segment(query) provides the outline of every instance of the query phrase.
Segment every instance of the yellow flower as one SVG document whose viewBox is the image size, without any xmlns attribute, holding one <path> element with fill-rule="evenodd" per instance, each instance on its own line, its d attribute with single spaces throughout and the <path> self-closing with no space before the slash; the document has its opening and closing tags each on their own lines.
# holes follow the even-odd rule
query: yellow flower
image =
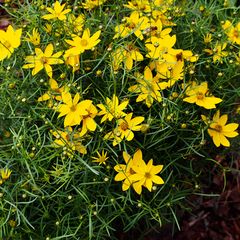
<svg viewBox="0 0 240 240">
<path fill-rule="evenodd" d="M 10 169 L 6 168 L 7 169 L 0 169 L 0 171 L 1 177 L 3 181 L 7 180 L 10 176 L 12 171 Z"/>
<path fill-rule="evenodd" d="M 220 111 L 218 110 L 213 117 L 213 120 L 208 129 L 208 132 L 211 137 L 212 137 L 214 144 L 218 147 L 221 145 L 228 147 L 230 146 L 230 143 L 226 137 L 232 138 L 238 136 L 238 135 L 237 131 L 234 131 L 238 128 L 239 124 L 233 123 L 228 124 L 226 125 L 228 119 L 228 115 L 224 115 L 220 116 Z"/>
<path fill-rule="evenodd" d="M 141 150 L 139 150 L 134 153 L 133 158 L 126 152 L 124 150 L 123 154 L 123 158 L 126 164 L 117 164 L 114 168 L 115 171 L 118 172 L 114 179 L 116 181 L 123 181 L 122 187 L 122 191 L 125 191 L 129 189 L 133 182 L 132 181 L 130 178 L 131 175 L 135 173 L 132 168 L 134 166 L 138 164 L 139 160 L 143 159 L 142 158 L 142 154 Z"/>
<path fill-rule="evenodd" d="M 186 90 L 186 95 L 189 97 L 184 98 L 183 101 L 190 103 L 195 103 L 199 106 L 203 107 L 207 109 L 211 109 L 216 108 L 216 104 L 217 104 L 223 101 L 222 100 L 213 96 L 207 96 L 208 91 L 209 91 L 207 82 L 204 82 L 199 85 L 196 84 L 196 82 L 192 82 L 192 83 Z"/>
<path fill-rule="evenodd" d="M 168 84 L 166 82 L 164 83 L 160 83 L 158 82 L 158 78 L 154 77 L 154 79 L 152 73 L 149 67 L 146 67 L 144 71 L 144 77 L 143 77 L 140 75 L 137 76 L 137 81 L 139 83 L 135 85 L 130 87 L 128 90 L 131 92 L 138 93 L 138 98 L 137 96 L 136 102 L 138 102 L 145 101 L 146 105 L 150 108 L 153 103 L 153 99 L 161 103 L 162 99 L 160 92 L 158 91 L 166 88 Z"/>
<path fill-rule="evenodd" d="M 183 71 L 184 65 L 184 61 L 177 61 L 174 65 L 174 63 L 163 62 L 161 61 L 157 61 L 153 63 L 153 64 L 157 71 L 156 79 L 157 78 L 165 80 L 167 80 L 169 81 L 159 82 L 159 84 L 158 84 L 161 89 L 162 90 L 166 88 L 167 87 L 172 87 L 178 80 L 182 80 L 184 76 L 184 69 Z"/>
<path fill-rule="evenodd" d="M 121 47 L 115 50 L 113 54 L 112 55 L 112 63 L 114 71 L 116 71 L 118 70 L 121 63 L 124 62 L 127 70 L 131 70 L 133 66 L 133 61 L 143 61 L 143 56 L 140 52 L 139 49 L 132 44 L 130 44 L 125 47 Z"/>
<path fill-rule="evenodd" d="M 225 31 L 226 34 L 231 42 L 240 45 L 240 23 L 239 21 L 235 27 L 234 27 L 230 21 L 228 20 L 222 25 L 224 26 L 222 26 Z"/>
<path fill-rule="evenodd" d="M 163 59 L 168 60 L 168 52 L 171 51 L 176 42 L 176 35 L 171 36 L 167 35 L 163 37 L 165 38 L 159 38 L 155 36 L 154 36 L 147 40 L 145 45 L 148 51 L 148 54 L 145 56 L 152 59 Z"/>
<path fill-rule="evenodd" d="M 19 29 L 15 31 L 11 25 L 9 25 L 6 31 L 0 30 L 0 61 L 6 58 L 9 58 L 14 51 L 14 49 L 18 48 L 19 47 L 21 43 L 21 39 L 22 29 Z"/>
<path fill-rule="evenodd" d="M 34 45 L 36 46 L 40 44 L 40 35 L 37 29 L 34 28 L 32 32 L 32 35 L 28 34 L 29 36 L 29 38 L 25 39 L 30 42 Z"/>
<path fill-rule="evenodd" d="M 110 157 L 107 157 L 107 152 L 105 153 L 103 149 L 101 155 L 97 150 L 97 153 L 98 157 L 92 157 L 93 160 L 94 158 L 93 162 L 95 162 L 99 163 L 99 165 L 103 164 L 106 165 L 106 160 Z"/>
<path fill-rule="evenodd" d="M 80 59 L 79 61 L 80 56 L 79 54 L 75 55 L 69 52 L 66 52 L 63 57 L 64 57 L 65 62 L 66 64 L 71 66 L 72 67 L 72 71 L 74 72 L 80 69 Z"/>
<path fill-rule="evenodd" d="M 68 88 L 63 86 L 63 87 L 60 88 L 57 83 L 56 80 L 52 79 L 49 79 L 50 90 L 48 91 L 38 98 L 37 102 L 48 101 L 49 99 L 48 107 L 52 107 L 53 105 L 53 100 L 56 99 L 57 101 L 61 101 L 62 99 L 61 93 L 65 91 L 66 93 L 68 89 Z"/>
<path fill-rule="evenodd" d="M 84 9 L 91 10 L 94 8 L 99 6 L 106 2 L 106 0 L 86 0 L 85 3 L 82 3 Z"/>
<path fill-rule="evenodd" d="M 128 141 L 130 141 L 134 138 L 134 134 L 133 131 L 141 131 L 141 127 L 142 127 L 141 123 L 144 121 L 144 117 L 139 116 L 139 117 L 132 118 L 133 113 L 130 113 L 126 115 L 124 119 L 119 119 L 117 122 L 117 127 L 112 131 L 106 134 L 104 137 L 105 140 L 112 139 L 113 139 L 113 146 L 114 146 L 120 143 L 124 138 Z"/>
<path fill-rule="evenodd" d="M 132 166 L 132 168 L 135 173 L 130 176 L 130 181 L 134 182 L 133 183 L 134 190 L 140 195 L 142 192 L 142 187 L 146 187 L 151 193 L 152 189 L 153 183 L 158 184 L 164 184 L 164 183 L 163 179 L 159 176 L 156 175 L 163 170 L 163 165 L 159 165 L 155 166 L 153 164 L 153 159 L 149 160 L 149 161 L 147 164 L 143 161 L 145 160 L 140 159 L 138 163 L 138 165 Z"/>
<path fill-rule="evenodd" d="M 204 38 L 204 43 L 207 44 L 211 43 L 212 39 L 212 35 L 213 34 L 209 33 L 205 35 Z"/>
<path fill-rule="evenodd" d="M 57 148 L 62 147 L 66 147 L 67 149 L 67 151 L 66 151 L 69 156 L 72 156 L 73 152 L 76 151 L 82 154 L 86 154 L 87 152 L 86 148 L 83 144 L 82 146 L 82 140 L 79 133 L 74 133 L 71 127 L 69 127 L 64 131 L 59 131 L 61 130 L 53 131 L 52 129 L 51 133 L 56 139 L 54 140 L 53 145 L 53 146 Z"/>
<path fill-rule="evenodd" d="M 48 7 L 47 6 L 47 11 L 51 13 L 49 14 L 45 14 L 47 15 L 42 16 L 42 18 L 48 20 L 53 19 L 66 20 L 66 16 L 64 16 L 72 10 L 69 9 L 63 10 L 66 4 L 61 5 L 59 1 L 57 1 L 54 3 L 54 7 L 53 9 Z"/>
<path fill-rule="evenodd" d="M 124 191 L 128 190 L 131 185 L 137 193 L 141 195 L 142 189 L 142 187 L 146 187 L 149 191 L 153 191 L 152 190 L 153 183 L 159 184 L 163 184 L 164 182 L 162 178 L 156 175 L 162 170 L 163 166 L 164 165 L 161 165 L 153 166 L 153 162 L 152 158 L 146 165 L 142 157 L 142 151 L 139 149 L 134 153 L 133 158 L 126 152 L 123 152 L 123 157 L 126 164 L 117 164 L 114 168 L 115 171 L 118 172 L 114 179 L 116 181 L 123 181 L 122 188 L 123 192 Z"/>
<path fill-rule="evenodd" d="M 44 52 L 39 48 L 35 48 L 35 52 L 36 56 L 27 56 L 25 60 L 29 63 L 27 64 L 26 64 L 22 67 L 26 69 L 33 68 L 32 73 L 33 76 L 43 69 L 45 69 L 49 77 L 52 78 L 52 69 L 51 65 L 60 64 L 64 63 L 62 62 L 64 61 L 58 58 L 62 55 L 62 52 L 58 52 L 54 54 L 53 55 L 53 51 L 54 49 L 52 44 L 48 44 Z"/>
<path fill-rule="evenodd" d="M 90 100 L 86 100 L 82 101 L 79 103 L 80 97 L 79 93 L 76 94 L 72 100 L 72 98 L 70 93 L 68 92 L 62 92 L 62 98 L 63 104 L 61 104 L 58 106 L 58 110 L 60 113 L 58 117 L 58 118 L 64 116 L 65 116 L 64 123 L 64 127 L 69 126 L 79 125 L 82 120 L 82 116 L 85 115 L 89 114 L 88 113 L 86 110 L 86 106 L 88 106 L 91 102 Z"/>
<path fill-rule="evenodd" d="M 141 16 L 138 12 L 134 12 L 132 13 L 131 13 L 130 17 L 125 17 L 125 22 L 122 24 L 116 26 L 115 29 L 116 34 L 115 34 L 113 38 L 115 38 L 113 39 L 121 37 L 123 38 L 134 33 L 136 37 L 140 39 L 141 40 L 143 39 L 143 35 L 142 31 L 150 26 L 148 18 L 144 16 Z"/>
<path fill-rule="evenodd" d="M 88 27 L 87 29 L 85 29 L 82 35 L 82 37 L 76 36 L 73 37 L 73 40 L 66 40 L 67 43 L 72 46 L 71 48 L 66 51 L 66 54 L 70 54 L 77 55 L 82 53 L 86 50 L 92 50 L 100 41 L 99 37 L 101 32 L 100 30 L 95 33 L 91 36 L 90 35 L 90 31 Z"/>
<path fill-rule="evenodd" d="M 119 100 L 117 96 L 114 93 L 112 100 L 108 98 L 106 98 L 106 103 L 105 105 L 101 104 L 96 105 L 102 110 L 98 113 L 99 116 L 104 115 L 101 120 L 101 123 L 107 120 L 112 121 L 113 119 L 114 118 L 119 119 L 117 118 L 123 117 L 126 115 L 123 111 L 127 106 L 129 102 L 128 100 L 123 101 L 120 105 L 119 102 Z"/>
<path fill-rule="evenodd" d="M 217 61 L 221 63 L 223 63 L 223 62 L 222 58 L 228 56 L 228 52 L 226 51 L 222 51 L 226 48 L 227 44 L 228 43 L 223 43 L 222 45 L 217 43 L 214 49 L 205 49 L 204 51 L 208 53 L 209 55 L 213 55 L 213 62 L 216 63 Z"/>
<path fill-rule="evenodd" d="M 96 107 L 92 104 L 92 101 L 88 100 L 86 100 L 82 102 L 84 102 L 84 106 L 82 106 L 83 110 L 87 113 L 83 113 L 82 116 L 82 128 L 80 134 L 80 136 L 86 135 L 87 131 L 95 131 L 97 126 L 96 121 L 95 123 L 94 119 L 98 112 Z"/>
<path fill-rule="evenodd" d="M 140 124 L 144 121 L 144 117 L 140 116 L 138 117 L 132 118 L 133 113 L 130 113 L 126 115 L 124 119 L 119 119 L 118 122 L 118 126 L 117 128 L 120 134 L 121 139 L 126 138 L 127 141 L 131 141 L 134 137 L 134 135 L 133 131 L 140 131 L 142 126 Z"/>
<path fill-rule="evenodd" d="M 147 13 L 152 11 L 151 6 L 149 0 L 136 0 L 132 1 L 128 1 L 128 4 L 124 4 L 123 6 L 129 9 L 134 11 L 145 12 Z"/>
<path fill-rule="evenodd" d="M 73 32 L 78 33 L 83 30 L 83 28 L 85 20 L 85 16 L 83 14 L 79 14 L 76 18 L 74 14 L 69 14 L 68 19 L 65 23 L 66 31 L 72 31 L 73 29 Z"/>
</svg>

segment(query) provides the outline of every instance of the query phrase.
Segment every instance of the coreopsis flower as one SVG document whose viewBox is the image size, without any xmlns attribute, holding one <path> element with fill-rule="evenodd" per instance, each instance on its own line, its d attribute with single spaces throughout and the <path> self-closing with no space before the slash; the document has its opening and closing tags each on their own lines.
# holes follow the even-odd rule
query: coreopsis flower
<svg viewBox="0 0 240 240">
<path fill-rule="evenodd" d="M 124 23 L 121 24 L 116 26 L 115 29 L 116 34 L 115 34 L 113 38 L 115 39 L 116 38 L 122 37 L 122 38 L 126 37 L 131 34 L 135 34 L 134 35 L 141 40 L 143 39 L 143 30 L 149 27 L 150 27 L 149 20 L 147 17 L 143 16 L 137 12 L 132 12 L 130 16 L 131 17 L 125 17 L 124 20 L 125 20 Z"/>
<path fill-rule="evenodd" d="M 72 71 L 74 72 L 80 69 L 80 55 L 78 54 L 74 54 L 70 52 L 66 52 L 63 57 L 64 57 L 65 62 L 66 64 L 71 66 L 72 67 Z"/>
<path fill-rule="evenodd" d="M 77 17 L 73 14 L 69 14 L 67 21 L 65 23 L 66 31 L 70 31 L 69 30 L 74 32 L 77 33 L 81 32 L 83 29 L 84 24 L 85 22 L 85 18 L 84 14 L 79 14 Z"/>
<path fill-rule="evenodd" d="M 240 45 L 240 22 L 237 23 L 235 27 L 232 24 L 228 19 L 222 26 L 222 28 L 223 28 L 225 32 L 228 37 L 228 38 L 232 43 L 236 43 L 236 44 Z"/>
<path fill-rule="evenodd" d="M 53 53 L 54 48 L 52 44 L 48 44 L 44 52 L 39 48 L 35 48 L 35 56 L 27 56 L 25 59 L 27 63 L 27 64 L 24 65 L 23 68 L 28 69 L 33 68 L 32 73 L 32 75 L 36 75 L 37 73 L 43 69 L 45 69 L 47 74 L 51 79 L 52 77 L 52 69 L 51 65 L 62 64 L 63 62 L 64 61 L 58 58 L 62 55 L 62 52 L 58 52 L 54 54 Z"/>
<path fill-rule="evenodd" d="M 45 14 L 47 15 L 42 16 L 42 18 L 48 20 L 53 19 L 57 19 L 62 20 L 60 21 L 66 20 L 66 14 L 70 12 L 71 10 L 72 9 L 67 9 L 63 10 L 66 4 L 61 5 L 59 1 L 56 1 L 54 4 L 54 5 L 53 9 L 48 7 L 46 8 L 49 13 L 50 11 L 50 14 Z"/>
<path fill-rule="evenodd" d="M 9 58 L 14 51 L 15 49 L 19 47 L 21 43 L 21 39 L 22 29 L 14 30 L 12 26 L 10 25 L 9 25 L 6 31 L 0 30 L 0 61 L 6 58 Z"/>
<path fill-rule="evenodd" d="M 108 0 L 86 0 L 85 3 L 82 3 L 83 8 L 88 10 L 92 10 L 93 8 L 98 7 L 107 1 Z"/>
<path fill-rule="evenodd" d="M 133 61 L 143 61 L 143 56 L 140 52 L 139 49 L 132 44 L 130 44 L 125 47 L 121 47 L 117 49 L 116 50 L 116 51 L 112 53 L 112 59 L 113 57 L 112 63 L 114 71 L 116 71 L 118 70 L 121 63 L 124 62 L 125 65 L 127 70 L 131 70 L 133 66 Z"/>
<path fill-rule="evenodd" d="M 135 173 L 132 168 L 134 166 L 138 164 L 139 160 L 143 159 L 142 158 L 142 154 L 141 150 L 139 150 L 134 153 L 133 158 L 126 152 L 124 150 L 123 154 L 123 158 L 126 164 L 117 164 L 114 168 L 115 171 L 118 172 L 114 179 L 116 181 L 123 181 L 122 187 L 122 191 L 125 191 L 129 189 L 133 182 L 130 178 L 131 175 Z"/>
<path fill-rule="evenodd" d="M 88 113 L 86 110 L 86 106 L 90 106 L 88 105 L 92 103 L 91 102 L 90 100 L 86 100 L 79 102 L 80 98 L 80 97 L 79 93 L 76 94 L 72 100 L 72 98 L 70 93 L 68 92 L 62 92 L 62 98 L 63 104 L 60 104 L 57 109 L 60 113 L 58 117 L 58 118 L 64 116 L 65 116 L 64 123 L 64 127 L 70 126 L 79 125 L 82 120 L 82 116 L 85 115 L 89 114 Z"/>
<path fill-rule="evenodd" d="M 69 156 L 70 156 L 76 151 L 82 154 L 86 154 L 87 153 L 87 149 L 86 148 L 82 143 L 82 139 L 79 133 L 75 133 L 71 127 L 69 127 L 64 131 L 57 130 L 53 131 L 52 129 L 51 133 L 56 139 L 54 140 L 53 145 L 54 147 L 59 148 L 59 147 L 64 148 L 64 146 L 67 150 L 66 151 Z"/>
<path fill-rule="evenodd" d="M 212 35 L 213 34 L 209 33 L 205 35 L 204 38 L 204 43 L 207 44 L 211 43 L 212 39 Z"/>
<path fill-rule="evenodd" d="M 188 86 L 186 90 L 186 95 L 189 97 L 184 98 L 183 101 L 190 103 L 194 103 L 198 105 L 207 109 L 211 109 L 216 108 L 216 104 L 217 104 L 223 101 L 219 98 L 212 96 L 211 97 L 208 93 L 209 91 L 207 82 L 204 82 L 198 85 L 197 83 L 193 81 L 190 86 Z"/>
<path fill-rule="evenodd" d="M 136 101 L 137 102 L 145 101 L 146 105 L 150 108 L 153 103 L 153 100 L 160 102 L 162 101 L 162 97 L 160 92 L 159 91 L 164 89 L 168 86 L 167 82 L 164 82 L 160 83 L 156 77 L 153 77 L 152 73 L 149 67 L 146 67 L 144 71 L 144 78 L 140 75 L 138 75 L 136 81 L 137 79 L 138 84 L 135 85 L 128 88 L 129 92 L 133 92 L 138 94 Z"/>
<path fill-rule="evenodd" d="M 115 118 L 116 119 L 126 116 L 126 112 L 125 114 L 123 111 L 127 106 L 129 102 L 129 100 L 125 100 L 119 104 L 119 100 L 117 96 L 114 94 L 112 99 L 106 98 L 106 103 L 104 104 L 98 104 L 97 107 L 98 107 L 102 110 L 97 114 L 100 116 L 104 115 L 103 116 L 101 120 L 101 124 L 102 123 L 107 120 L 110 121 L 111 121 Z"/>
<path fill-rule="evenodd" d="M 38 46 L 40 43 L 40 35 L 38 31 L 38 29 L 34 28 L 32 31 L 32 35 L 28 34 L 29 36 L 30 37 L 25 39 L 33 44 L 33 45 Z"/>
<path fill-rule="evenodd" d="M 88 27 L 87 29 L 85 29 L 82 35 L 82 37 L 76 36 L 73 37 L 73 40 L 66 40 L 67 43 L 72 46 L 71 48 L 66 51 L 66 54 L 70 54 L 77 55 L 82 53 L 87 50 L 92 50 L 100 41 L 99 37 L 101 33 L 101 31 L 100 30 L 95 33 L 91 36 L 90 35 L 90 31 Z"/>
<path fill-rule="evenodd" d="M 123 6 L 131 10 L 135 11 L 148 13 L 152 11 L 152 10 L 149 0 L 135 0 L 133 1 L 128 1 L 128 4 L 124 4 Z"/>
<path fill-rule="evenodd" d="M 209 127 L 207 131 L 209 132 L 207 133 L 211 136 L 214 143 L 218 148 L 221 145 L 228 147 L 230 146 L 230 142 L 228 141 L 227 137 L 232 138 L 238 136 L 238 132 L 236 131 L 239 125 L 239 124 L 234 123 L 226 124 L 228 119 L 228 115 L 224 114 L 225 115 L 220 116 L 220 111 L 218 110 L 214 115 Z"/>
<path fill-rule="evenodd" d="M 137 193 L 140 194 L 142 193 L 142 187 L 146 187 L 151 193 L 152 189 L 153 183 L 158 184 L 163 184 L 164 182 L 162 178 L 156 175 L 162 170 L 163 166 L 164 165 L 159 165 L 155 166 L 153 165 L 153 161 L 152 159 L 146 164 L 143 159 L 142 155 L 142 151 L 139 149 L 134 153 L 133 158 L 126 152 L 124 150 L 123 154 L 123 158 L 126 164 L 117 164 L 114 168 L 115 171 L 118 172 L 114 179 L 116 181 L 123 181 L 122 188 L 123 192 L 124 191 L 128 190 L 131 185 Z"/>
<path fill-rule="evenodd" d="M 107 157 L 107 152 L 104 152 L 104 150 L 102 150 L 101 155 L 97 150 L 97 155 L 99 156 L 95 157 L 92 157 L 93 161 L 94 162 L 100 163 L 98 164 L 100 165 L 102 164 L 106 165 L 106 160 L 110 157 Z"/>
<path fill-rule="evenodd" d="M 52 101 L 54 100 L 61 101 L 62 99 L 62 92 L 66 92 L 68 91 L 68 87 L 64 86 L 60 88 L 57 82 L 57 81 L 51 78 L 49 81 L 50 90 L 45 93 L 41 96 L 39 97 L 37 101 L 39 102 L 48 101 L 48 107 L 53 107 L 54 102 Z"/>
<path fill-rule="evenodd" d="M 7 168 L 3 169 L 4 168 L 0 169 L 0 175 L 2 180 L 5 181 L 9 178 L 12 172 L 10 169 Z"/>
<path fill-rule="evenodd" d="M 126 138 L 127 141 L 131 141 L 134 137 L 134 135 L 133 131 L 140 131 L 142 126 L 141 127 L 141 123 L 144 121 L 144 117 L 140 116 L 132 118 L 133 113 L 129 113 L 123 118 L 125 119 L 119 119 L 117 122 L 118 126 L 117 128 L 120 134 L 121 139 Z"/>
<path fill-rule="evenodd" d="M 223 58 L 225 57 L 228 56 L 228 52 L 226 51 L 222 51 L 226 48 L 227 44 L 228 43 L 223 43 L 222 45 L 217 43 L 215 47 L 212 49 L 205 49 L 203 50 L 209 54 L 209 55 L 213 55 L 213 61 L 214 63 L 218 62 L 223 63 L 222 57 Z"/>
<path fill-rule="evenodd" d="M 168 16 L 165 14 L 167 9 L 165 10 L 162 9 L 162 6 L 161 9 L 162 10 L 153 10 L 152 13 L 152 17 L 155 21 L 159 19 L 160 20 L 161 20 L 163 26 L 176 26 L 176 24 L 169 20 Z M 159 6 L 160 5 L 156 5 L 159 3 L 155 4 L 155 6 Z M 164 2 L 166 2 L 165 0 Z M 164 7 L 164 4 L 163 5 Z"/>
<path fill-rule="evenodd" d="M 156 70 L 157 72 L 156 78 L 158 78 L 164 80 L 163 82 L 159 82 L 158 84 L 161 88 L 161 90 L 163 90 L 167 87 L 172 87 L 178 80 L 182 80 L 184 76 L 183 67 L 184 69 L 184 62 L 182 61 L 178 61 L 175 63 L 165 62 L 160 61 L 156 61 L 151 64 Z"/>
<path fill-rule="evenodd" d="M 175 44 L 176 42 L 176 35 L 171 36 L 167 35 L 163 38 L 159 38 L 154 36 L 147 40 L 145 45 L 148 51 L 146 57 L 153 59 L 165 59 L 169 52 Z"/>
<path fill-rule="evenodd" d="M 85 135 L 88 131 L 95 131 L 97 126 L 97 125 L 94 119 L 96 116 L 98 112 L 97 108 L 91 103 L 93 102 L 89 100 L 85 100 L 84 102 L 83 111 L 84 109 L 86 113 L 82 114 L 82 126 L 81 130 L 80 135 L 81 136 Z"/>
<path fill-rule="evenodd" d="M 104 137 L 105 140 L 112 139 L 113 139 L 113 146 L 114 146 L 120 143 L 124 138 L 128 141 L 130 141 L 134 138 L 134 134 L 133 131 L 140 131 L 142 126 L 141 124 L 144 120 L 144 117 L 140 116 L 133 118 L 132 117 L 133 113 L 129 113 L 122 119 L 117 120 L 117 127 L 112 131 L 106 134 Z"/>
<path fill-rule="evenodd" d="M 143 159 L 139 159 L 138 161 L 138 165 L 133 165 L 132 168 L 133 172 L 136 172 L 129 177 L 130 181 L 132 181 L 134 190 L 140 195 L 142 192 L 142 187 L 146 187 L 150 192 L 152 191 L 153 183 L 158 184 L 164 184 L 164 183 L 163 179 L 159 176 L 157 174 L 162 171 L 163 167 L 163 165 L 159 165 L 155 166 L 153 164 L 153 159 L 149 160 L 147 164 L 145 163 Z"/>
</svg>

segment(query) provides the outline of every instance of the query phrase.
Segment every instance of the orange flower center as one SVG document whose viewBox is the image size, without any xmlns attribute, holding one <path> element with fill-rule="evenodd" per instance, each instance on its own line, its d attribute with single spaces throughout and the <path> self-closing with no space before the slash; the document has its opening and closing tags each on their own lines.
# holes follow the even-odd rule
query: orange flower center
<svg viewBox="0 0 240 240">
<path fill-rule="evenodd" d="M 216 125 L 214 129 L 218 132 L 221 132 L 222 130 L 222 126 L 220 125 Z"/>
<path fill-rule="evenodd" d="M 42 64 L 47 64 L 48 63 L 48 59 L 47 58 L 43 56 L 43 58 L 42 56 L 40 60 Z"/>
<path fill-rule="evenodd" d="M 88 45 L 88 41 L 86 39 L 82 39 L 81 41 L 81 45 L 85 47 Z"/>
<path fill-rule="evenodd" d="M 123 122 L 120 124 L 120 128 L 124 131 L 126 131 L 128 128 L 129 127 L 127 122 Z"/>
<path fill-rule="evenodd" d="M 74 112 L 77 110 L 77 106 L 76 105 L 72 105 L 70 108 L 71 111 Z"/>
<path fill-rule="evenodd" d="M 151 174 L 148 172 L 146 172 L 144 176 L 145 178 L 150 179 L 151 178 Z"/>
<path fill-rule="evenodd" d="M 197 98 L 198 100 L 202 100 L 204 98 L 204 94 L 201 92 L 197 92 Z"/>
<path fill-rule="evenodd" d="M 239 36 L 239 31 L 236 29 L 234 29 L 233 34 L 234 37 L 238 38 Z"/>
<path fill-rule="evenodd" d="M 131 167 L 129 171 L 131 175 L 135 174 L 135 172 Z"/>
<path fill-rule="evenodd" d="M 127 27 L 131 29 L 134 29 L 136 26 L 136 24 L 132 22 L 133 23 L 127 23 Z"/>
</svg>

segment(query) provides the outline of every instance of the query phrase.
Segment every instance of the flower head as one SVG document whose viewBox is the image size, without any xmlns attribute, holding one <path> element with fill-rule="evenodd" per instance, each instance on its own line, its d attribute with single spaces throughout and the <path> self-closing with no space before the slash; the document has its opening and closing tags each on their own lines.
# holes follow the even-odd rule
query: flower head
<svg viewBox="0 0 240 240">
<path fill-rule="evenodd" d="M 58 117 L 58 118 L 64 116 L 65 116 L 64 123 L 64 127 L 68 126 L 72 126 L 80 124 L 83 115 L 87 115 L 88 113 L 86 110 L 86 106 L 88 106 L 91 102 L 90 100 L 86 100 L 79 102 L 80 98 L 80 97 L 79 93 L 76 94 L 72 100 L 72 98 L 70 93 L 68 92 L 62 92 L 62 98 L 63 104 L 60 104 L 58 108 L 58 110 L 60 113 Z"/>
<path fill-rule="evenodd" d="M 199 85 L 198 86 L 196 82 L 192 82 L 192 83 L 186 90 L 186 95 L 189 97 L 184 98 L 183 101 L 190 103 L 194 103 L 198 105 L 207 109 L 211 109 L 216 108 L 216 104 L 217 104 L 223 101 L 219 98 L 212 96 L 208 96 L 208 86 L 207 82 L 204 82 Z"/>
<path fill-rule="evenodd" d="M 226 137 L 232 138 L 237 136 L 238 134 L 239 133 L 235 130 L 238 128 L 239 124 L 234 123 L 226 124 L 228 119 L 228 115 L 225 114 L 225 115 L 220 116 L 220 111 L 218 110 L 213 117 L 212 123 L 210 125 L 208 129 L 208 132 L 211 137 L 212 137 L 214 144 L 218 147 L 221 145 L 228 147 L 230 146 L 230 143 Z"/>
<path fill-rule="evenodd" d="M 152 189 L 153 183 L 158 184 L 163 184 L 164 182 L 161 177 L 157 176 L 158 173 L 162 170 L 163 166 L 164 165 L 159 165 L 155 166 L 154 167 L 152 158 L 146 165 L 142 157 L 142 151 L 139 149 L 134 153 L 133 158 L 126 152 L 123 152 L 123 157 L 126 164 L 117 164 L 114 168 L 114 170 L 118 172 L 114 180 L 117 181 L 123 181 L 122 188 L 123 192 L 124 191 L 128 190 L 131 185 L 137 193 L 141 195 L 142 189 L 142 187 L 146 187 L 150 192 Z"/>
<path fill-rule="evenodd" d="M 49 14 L 45 14 L 47 15 L 42 16 L 42 18 L 48 20 L 53 19 L 66 20 L 66 16 L 64 16 L 72 10 L 68 9 L 63 10 L 66 4 L 61 5 L 59 1 L 56 1 L 54 4 L 54 5 L 53 9 L 48 7 L 47 6 L 47 11 L 51 13 Z"/>
<path fill-rule="evenodd" d="M 12 171 L 10 169 L 6 168 L 4 169 L 0 169 L 0 172 L 1 178 L 3 181 L 7 180 L 10 176 Z"/>
<path fill-rule="evenodd" d="M 6 31 L 0 30 L 0 61 L 6 58 L 9 58 L 14 51 L 14 49 L 18 48 L 20 46 L 21 40 L 22 29 L 19 29 L 15 31 L 11 25 L 9 25 Z"/>
<path fill-rule="evenodd" d="M 112 121 L 113 119 L 114 118 L 119 119 L 117 118 L 123 117 L 126 115 L 123 111 L 127 106 L 129 102 L 130 101 L 126 100 L 119 104 L 119 100 L 117 96 L 114 94 L 112 99 L 106 98 L 106 104 L 100 104 L 96 105 L 102 110 L 98 113 L 99 116 L 103 115 L 102 120 L 101 118 L 101 123 L 107 120 Z"/>
<path fill-rule="evenodd" d="M 55 130 L 57 131 L 51 131 L 51 134 L 56 138 L 53 143 L 53 146 L 57 148 L 61 147 L 65 147 L 66 149 L 67 154 L 70 156 L 72 156 L 74 151 L 76 151 L 82 154 L 86 154 L 87 152 L 86 147 L 82 144 L 82 140 L 79 133 L 74 133 L 71 127 L 67 127 L 65 131 Z"/>
<path fill-rule="evenodd" d="M 53 53 L 54 48 L 52 44 L 48 44 L 44 52 L 39 48 L 35 48 L 35 56 L 27 56 L 25 60 L 26 60 L 26 62 L 29 62 L 22 67 L 26 69 L 33 68 L 32 73 L 32 75 L 36 75 L 37 73 L 43 69 L 45 69 L 49 77 L 52 78 L 52 69 L 51 65 L 60 64 L 64 63 L 62 62 L 64 61 L 58 58 L 62 55 L 62 52 L 58 52 L 54 54 Z"/>
<path fill-rule="evenodd" d="M 38 46 L 40 43 L 40 35 L 37 29 L 35 27 L 32 31 L 32 35 L 29 34 L 29 38 L 25 39 L 28 41 L 32 43 L 33 45 Z"/>
<path fill-rule="evenodd" d="M 97 153 L 98 157 L 92 157 L 93 160 L 94 158 L 93 162 L 95 162 L 99 163 L 99 165 L 103 164 L 106 165 L 106 160 L 110 157 L 107 157 L 107 152 L 104 152 L 104 150 L 102 150 L 101 155 L 97 150 Z"/>
<path fill-rule="evenodd" d="M 90 35 L 90 31 L 88 27 L 87 29 L 85 29 L 82 35 L 82 37 L 76 36 L 73 37 L 73 40 L 66 40 L 67 43 L 72 46 L 69 50 L 66 51 L 67 54 L 71 54 L 76 55 L 80 54 L 87 50 L 92 50 L 100 41 L 99 37 L 101 32 L 100 30 L 95 33 L 91 36 Z"/>
</svg>

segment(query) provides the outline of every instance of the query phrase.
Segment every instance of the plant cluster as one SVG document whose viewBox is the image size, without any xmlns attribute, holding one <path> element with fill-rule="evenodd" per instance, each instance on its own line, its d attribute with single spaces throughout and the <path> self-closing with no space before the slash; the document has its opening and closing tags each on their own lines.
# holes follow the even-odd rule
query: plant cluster
<svg viewBox="0 0 240 240">
<path fill-rule="evenodd" d="M 240 92 L 239 79 L 240 49 L 240 24 L 237 20 L 238 9 L 233 2 L 224 2 L 216 1 L 192 3 L 159 0 L 103 1 L 90 0 L 46 3 L 38 0 L 30 2 L 23 2 L 13 6 L 9 3 L 1 5 L 12 17 L 12 24 L 5 30 L 0 30 L 0 107 L 2 111 L 0 115 L 1 146 L 0 195 L 1 201 L 0 238 L 13 239 L 113 239 L 116 226 L 122 225 L 122 230 L 155 226 L 174 221 L 179 229 L 177 214 L 180 208 L 187 209 L 186 198 L 189 194 L 201 194 L 201 176 L 206 177 L 208 165 L 215 161 L 211 157 L 212 149 L 223 146 L 237 148 L 239 106 L 237 102 Z M 221 171 L 226 171 L 223 166 L 219 165 Z M 229 117 L 232 122 L 227 124 Z"/>
</svg>

